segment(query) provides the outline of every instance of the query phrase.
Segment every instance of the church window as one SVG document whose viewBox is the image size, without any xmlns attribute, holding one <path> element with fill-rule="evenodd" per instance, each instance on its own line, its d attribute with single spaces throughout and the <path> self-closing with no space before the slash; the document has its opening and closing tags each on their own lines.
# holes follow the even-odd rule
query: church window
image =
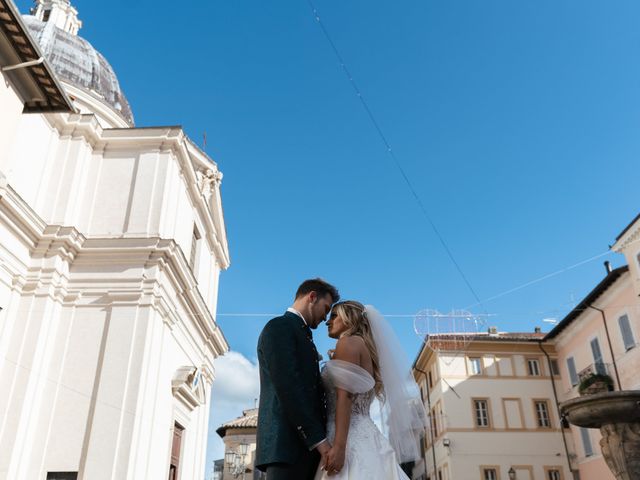
<svg viewBox="0 0 640 480">
<path fill-rule="evenodd" d="M 192 236 L 191 248 L 190 255 L 189 264 L 193 272 L 194 276 L 197 274 L 197 265 L 199 249 L 201 236 L 196 226 L 194 225 Z"/>
<path fill-rule="evenodd" d="M 182 439 L 184 429 L 181 425 L 176 422 L 174 425 L 173 434 L 173 438 L 171 450 L 171 455 L 168 480 L 178 480 L 179 476 L 179 469 L 181 449 Z"/>
<path fill-rule="evenodd" d="M 46 479 L 49 480 L 77 480 L 78 476 L 78 472 L 48 472 L 47 475 Z"/>
<path fill-rule="evenodd" d="M 43 22 L 47 22 L 49 20 L 51 12 L 51 10 L 45 10 L 43 13 Z"/>
</svg>

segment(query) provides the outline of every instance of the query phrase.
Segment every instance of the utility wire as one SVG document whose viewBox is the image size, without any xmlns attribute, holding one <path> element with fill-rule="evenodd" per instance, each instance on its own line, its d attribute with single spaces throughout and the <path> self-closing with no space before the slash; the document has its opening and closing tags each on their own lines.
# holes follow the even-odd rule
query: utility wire
<svg viewBox="0 0 640 480">
<path fill-rule="evenodd" d="M 509 289 L 500 293 L 487 298 L 480 302 L 464 307 L 465 310 L 483 304 L 497 299 L 520 290 L 538 283 L 556 276 L 571 270 L 612 253 L 611 251 L 607 251 L 561 269 L 542 276 L 533 280 L 524 283 L 518 286 Z"/>
<path fill-rule="evenodd" d="M 456 259 L 444 238 L 435 224 L 405 171 L 402 165 L 398 159 L 380 125 L 359 88 L 348 68 L 340 52 L 320 17 L 317 9 L 311 0 L 307 0 L 315 19 L 339 62 L 340 66 L 354 90 L 363 107 L 384 145 L 388 154 L 397 168 L 407 186 L 415 200 L 424 218 L 437 237 L 443 248 L 477 303 L 475 305 L 482 305 L 480 298 Z"/>
</svg>

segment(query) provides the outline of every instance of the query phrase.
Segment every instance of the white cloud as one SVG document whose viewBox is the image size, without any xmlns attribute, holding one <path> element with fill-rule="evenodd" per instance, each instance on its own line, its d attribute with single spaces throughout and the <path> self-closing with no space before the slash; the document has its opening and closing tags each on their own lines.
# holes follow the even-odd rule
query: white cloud
<svg viewBox="0 0 640 480">
<path fill-rule="evenodd" d="M 206 472 L 210 472 L 212 461 L 224 457 L 224 444 L 216 431 L 223 423 L 242 415 L 242 411 L 254 407 L 255 401 L 259 396 L 259 372 L 257 361 L 252 361 L 238 352 L 231 351 L 215 360 L 215 378 L 212 390 L 207 453 L 207 465 Z"/>
</svg>

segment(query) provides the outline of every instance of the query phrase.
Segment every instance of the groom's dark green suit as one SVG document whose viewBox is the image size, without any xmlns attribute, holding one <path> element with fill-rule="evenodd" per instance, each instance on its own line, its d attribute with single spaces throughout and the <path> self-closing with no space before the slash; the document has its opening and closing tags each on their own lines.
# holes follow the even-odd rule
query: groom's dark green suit
<svg viewBox="0 0 640 480">
<path fill-rule="evenodd" d="M 255 466 L 266 472 L 284 471 L 282 478 L 312 478 L 320 457 L 313 447 L 326 438 L 325 424 L 326 420 L 324 393 L 319 371 L 319 360 L 310 329 L 298 315 L 288 311 L 282 316 L 270 320 L 264 328 L 259 338 L 257 351 L 260 369 L 260 396 Z"/>
</svg>

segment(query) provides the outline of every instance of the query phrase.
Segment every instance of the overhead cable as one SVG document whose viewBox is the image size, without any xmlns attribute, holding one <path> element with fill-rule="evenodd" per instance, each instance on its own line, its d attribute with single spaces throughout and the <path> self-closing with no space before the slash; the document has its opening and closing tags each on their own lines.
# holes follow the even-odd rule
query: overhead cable
<svg viewBox="0 0 640 480">
<path fill-rule="evenodd" d="M 471 284 L 467 276 L 454 256 L 446 241 L 429 214 L 425 206 L 397 157 L 390 144 L 380 125 L 350 72 L 340 52 L 320 17 L 317 9 L 311 0 L 307 0 L 315 18 L 332 50 L 339 62 L 340 66 L 354 90 L 355 93 L 384 145 L 389 156 L 394 163 L 415 200 L 424 218 L 433 231 L 462 279 L 476 301 L 476 305 L 483 305 L 476 291 Z"/>
</svg>

